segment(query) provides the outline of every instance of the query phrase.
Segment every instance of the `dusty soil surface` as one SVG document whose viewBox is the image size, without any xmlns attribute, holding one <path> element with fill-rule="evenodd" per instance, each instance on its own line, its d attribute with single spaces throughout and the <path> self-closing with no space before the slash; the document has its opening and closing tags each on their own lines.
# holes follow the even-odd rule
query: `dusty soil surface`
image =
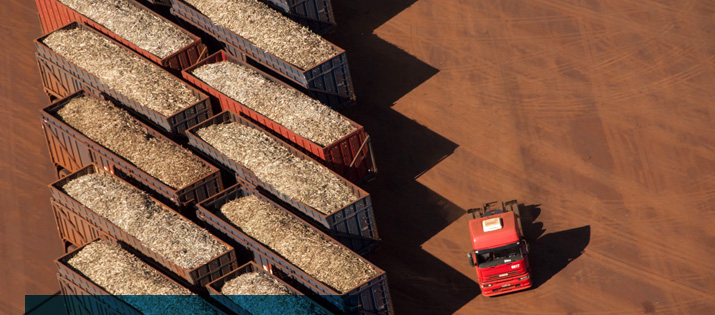
<svg viewBox="0 0 715 315">
<path fill-rule="evenodd" d="M 711 1 L 599 1 L 542 0 L 529 1 L 401 0 L 365 0 L 361 1 L 333 1 L 340 29 L 330 38 L 347 51 L 359 101 L 358 106 L 347 112 L 373 136 L 381 175 L 366 187 L 372 197 L 384 245 L 369 258 L 387 271 L 396 312 L 401 314 L 550 313 L 635 313 L 706 314 L 715 309 L 715 270 L 709 264 L 715 257 L 715 130 L 714 126 L 715 3 Z M 536 289 L 491 299 L 480 295 L 475 274 L 465 257 L 470 248 L 465 210 L 495 199 L 518 199 L 530 213 L 525 226 L 532 248 L 534 277 Z"/>
<path fill-rule="evenodd" d="M 715 234 L 711 226 L 715 221 L 715 137 L 714 118 L 715 6 L 712 1 L 579 1 L 557 0 L 513 1 L 429 0 L 334 0 L 333 5 L 340 28 L 328 38 L 347 50 L 359 103 L 345 114 L 364 125 L 372 136 L 381 174 L 365 187 L 372 195 L 383 247 L 367 257 L 387 271 L 395 310 L 398 314 L 551 313 L 630 313 L 709 314 L 715 307 Z M 57 291 L 53 259 L 62 253 L 48 202 L 47 184 L 54 178 L 40 129 L 38 109 L 47 104 L 34 63 L 32 39 L 41 35 L 33 1 L 10 0 L 1 7 L 0 110 L 4 121 L 0 126 L 0 166 L 5 170 L 0 180 L 3 219 L 0 227 L 0 313 L 21 314 L 24 294 L 51 294 Z M 497 199 L 518 199 L 524 206 L 526 232 L 531 245 L 535 289 L 490 299 L 481 295 L 465 255 L 469 250 L 466 209 Z"/>
<path fill-rule="evenodd" d="M 38 70 L 35 63 L 33 39 L 40 36 L 41 30 L 34 1 L 10 0 L 0 4 L 0 46 L 0 116 L 3 120 L 0 124 L 0 198 L 2 218 L 0 222 L 0 288 L 0 314 L 24 314 L 24 294 L 51 295 L 59 290 L 56 275 L 57 271 L 53 261 L 63 253 L 49 202 L 49 192 L 47 185 L 55 178 L 54 170 L 47 154 L 47 149 L 41 127 L 39 110 L 49 104 L 47 96 L 43 92 Z"/>
</svg>

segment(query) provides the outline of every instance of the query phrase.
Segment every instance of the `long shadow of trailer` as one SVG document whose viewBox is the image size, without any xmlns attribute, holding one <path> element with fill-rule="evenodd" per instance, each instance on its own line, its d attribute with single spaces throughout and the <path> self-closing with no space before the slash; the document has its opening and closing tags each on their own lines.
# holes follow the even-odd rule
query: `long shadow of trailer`
<svg viewBox="0 0 715 315">
<path fill-rule="evenodd" d="M 366 258 L 386 271 L 395 312 L 399 314 L 422 313 L 428 306 L 431 313 L 452 314 L 479 294 L 478 284 L 420 248 L 423 243 L 463 215 L 465 211 L 416 181 L 416 177 L 428 170 L 455 151 L 458 145 L 390 108 L 396 101 L 436 74 L 439 70 L 374 35 L 372 31 L 417 1 L 415 0 L 362 0 L 358 1 L 332 1 L 335 17 L 338 24 L 337 32 L 324 37 L 346 50 L 357 103 L 341 113 L 364 126 L 371 137 L 379 172 L 375 180 L 363 186 L 371 195 L 379 233 L 383 241 L 381 248 Z M 190 25 L 171 19 L 203 38 L 211 54 L 223 45 L 206 39 L 210 37 Z M 435 281 L 447 283 L 447 289 L 437 291 L 433 290 Z M 230 184 L 234 182 L 231 172 L 224 171 L 224 180 Z"/>
<path fill-rule="evenodd" d="M 60 290 L 51 295 L 25 295 L 25 312 L 22 314 L 29 315 L 61 314 L 66 314 L 64 300 Z"/>
<path fill-rule="evenodd" d="M 464 210 L 418 182 L 416 178 L 454 152 L 458 145 L 392 109 L 392 105 L 399 99 L 435 75 L 439 70 L 372 34 L 375 29 L 417 1 L 415 0 L 362 0 L 358 1 L 332 1 L 338 25 L 337 32 L 326 37 L 331 41 L 346 50 L 357 99 L 356 105 L 343 111 L 345 115 L 364 126 L 371 137 L 379 171 L 376 179 L 363 186 L 372 196 L 379 233 L 383 241 L 381 247 L 366 257 L 387 272 L 395 313 L 400 314 L 451 314 L 480 294 L 477 283 L 422 249 L 421 245 L 465 214 Z"/>
</svg>

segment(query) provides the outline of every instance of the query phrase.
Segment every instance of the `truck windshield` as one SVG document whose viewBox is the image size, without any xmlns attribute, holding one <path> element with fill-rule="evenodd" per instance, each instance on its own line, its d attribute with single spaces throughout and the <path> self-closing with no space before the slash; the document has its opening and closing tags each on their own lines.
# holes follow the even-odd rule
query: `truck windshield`
<svg viewBox="0 0 715 315">
<path fill-rule="evenodd" d="M 520 241 L 519 242 L 496 248 L 483 250 L 475 251 L 478 267 L 483 268 L 490 267 L 520 260 L 523 258 Z"/>
</svg>

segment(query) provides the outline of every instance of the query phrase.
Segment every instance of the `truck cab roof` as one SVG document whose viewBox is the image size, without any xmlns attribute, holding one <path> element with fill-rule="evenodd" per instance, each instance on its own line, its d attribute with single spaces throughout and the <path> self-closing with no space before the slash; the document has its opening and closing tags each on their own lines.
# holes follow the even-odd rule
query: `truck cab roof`
<svg viewBox="0 0 715 315">
<path fill-rule="evenodd" d="M 473 219 L 468 222 L 474 250 L 482 250 L 502 246 L 520 241 L 520 236 L 517 229 L 516 222 L 516 217 L 513 211 L 509 211 L 485 217 Z M 482 222 L 494 219 L 498 219 L 502 227 L 501 228 L 485 232 L 485 226 Z M 486 230 L 490 230 L 490 228 L 486 228 Z"/>
</svg>

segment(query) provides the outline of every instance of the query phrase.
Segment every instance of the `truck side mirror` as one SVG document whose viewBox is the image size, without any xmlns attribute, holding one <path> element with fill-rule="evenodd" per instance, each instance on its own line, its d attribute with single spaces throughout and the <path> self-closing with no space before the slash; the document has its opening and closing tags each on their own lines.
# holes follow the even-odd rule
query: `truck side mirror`
<svg viewBox="0 0 715 315">
<path fill-rule="evenodd" d="M 469 260 L 469 264 L 473 267 L 475 266 L 474 258 L 473 257 L 473 253 L 471 252 L 470 251 L 467 255 Z"/>
</svg>

